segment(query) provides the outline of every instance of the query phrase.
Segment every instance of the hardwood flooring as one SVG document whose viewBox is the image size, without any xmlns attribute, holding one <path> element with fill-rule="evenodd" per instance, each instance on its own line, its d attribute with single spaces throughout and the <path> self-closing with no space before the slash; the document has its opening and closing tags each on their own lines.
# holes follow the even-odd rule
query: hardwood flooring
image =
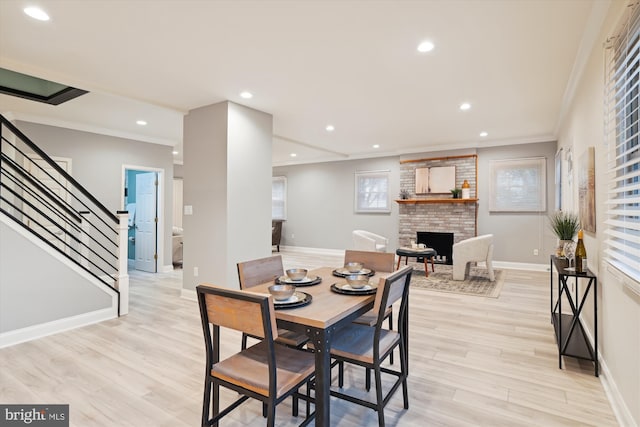
<svg viewBox="0 0 640 427">
<path fill-rule="evenodd" d="M 412 287 L 410 295 L 410 368 L 409 385 L 410 409 L 403 410 L 400 390 L 390 401 L 384 413 L 388 426 L 618 426 L 599 380 L 593 376 L 592 364 L 565 357 L 565 369 L 559 371 L 555 339 L 549 316 L 548 273 L 509 270 L 499 299 L 433 292 Z M 81 328 L 0 350 L 0 403 L 70 403 L 70 425 L 81 427 L 159 426 L 174 427 L 199 425 L 203 387 L 204 349 L 197 303 L 180 298 L 181 270 L 166 274 L 131 273 L 130 314 L 117 319 Z M 332 425 L 345 427 L 377 425 L 375 411 L 332 398 Z M 223 427 L 266 425 L 258 402 L 249 401 L 220 422 Z M 342 257 L 282 252 L 285 266 L 311 268 L 327 265 L 340 265 Z M 295 426 L 303 420 L 292 416 L 288 399 L 278 407 L 276 425 Z M 363 390 L 363 371 L 352 367 L 346 371 L 346 384 L 354 390 Z M 240 334 L 226 332 L 222 356 L 237 351 L 240 345 Z M 222 401 L 233 401 L 235 394 L 226 392 Z"/>
</svg>

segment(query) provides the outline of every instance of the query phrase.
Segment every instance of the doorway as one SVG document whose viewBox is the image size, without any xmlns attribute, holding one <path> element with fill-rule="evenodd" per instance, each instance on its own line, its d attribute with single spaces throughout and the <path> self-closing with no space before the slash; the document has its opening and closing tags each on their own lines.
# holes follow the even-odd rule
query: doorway
<svg viewBox="0 0 640 427">
<path fill-rule="evenodd" d="M 128 242 L 128 263 L 129 267 L 137 270 L 154 273 L 158 271 L 159 247 L 160 214 L 162 210 L 159 202 L 161 175 L 159 171 L 126 166 L 124 170 L 124 199 L 123 206 L 129 213 Z"/>
</svg>

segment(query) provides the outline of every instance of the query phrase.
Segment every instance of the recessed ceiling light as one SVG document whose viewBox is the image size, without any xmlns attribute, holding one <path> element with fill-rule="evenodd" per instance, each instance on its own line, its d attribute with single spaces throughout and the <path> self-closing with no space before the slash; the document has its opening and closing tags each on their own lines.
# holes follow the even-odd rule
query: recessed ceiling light
<svg viewBox="0 0 640 427">
<path fill-rule="evenodd" d="M 43 21 L 47 21 L 51 19 L 50 18 L 48 14 L 43 10 L 37 7 L 27 7 L 23 9 L 24 13 L 33 18 L 37 20 Z"/>
<path fill-rule="evenodd" d="M 244 91 L 240 93 L 240 96 L 245 99 L 251 99 L 253 96 L 252 92 Z"/>
<path fill-rule="evenodd" d="M 418 45 L 417 50 L 420 52 L 428 52 L 434 49 L 434 47 L 435 47 L 433 43 L 429 41 L 423 41 Z"/>
<path fill-rule="evenodd" d="M 137 120 L 136 123 L 137 124 L 141 126 L 146 126 L 147 124 L 148 123 L 144 120 Z"/>
<path fill-rule="evenodd" d="M 471 104 L 464 102 L 466 103 L 462 103 L 459 108 L 464 111 L 469 110 L 471 108 Z"/>
<path fill-rule="evenodd" d="M 488 136 L 488 133 L 485 131 L 481 132 L 479 135 L 481 136 L 479 137 L 484 137 Z"/>
<path fill-rule="evenodd" d="M 327 130 L 325 131 L 331 132 L 335 130 L 335 127 L 332 125 L 327 125 L 325 129 Z"/>
<path fill-rule="evenodd" d="M 378 144 L 374 144 L 372 147 L 377 149 L 378 148 L 381 146 Z"/>
<path fill-rule="evenodd" d="M 171 154 L 176 155 L 180 153 L 176 150 L 175 150 L 171 152 L 173 153 Z"/>
<path fill-rule="evenodd" d="M 296 153 L 292 153 L 291 152 L 290 157 L 297 157 L 297 154 Z"/>
</svg>

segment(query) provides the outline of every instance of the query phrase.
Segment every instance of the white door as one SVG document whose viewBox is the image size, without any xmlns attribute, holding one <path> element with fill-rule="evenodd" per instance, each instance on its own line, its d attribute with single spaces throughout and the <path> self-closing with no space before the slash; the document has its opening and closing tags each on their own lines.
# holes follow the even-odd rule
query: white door
<svg viewBox="0 0 640 427">
<path fill-rule="evenodd" d="M 135 269 L 155 273 L 157 270 L 157 198 L 157 173 L 151 172 L 136 175 L 136 199 L 135 234 Z"/>
<path fill-rule="evenodd" d="M 71 239 L 65 232 L 71 232 L 71 228 L 55 215 L 52 211 L 45 207 L 41 209 L 44 213 L 58 222 L 63 228 L 50 222 L 47 218 L 25 204 L 24 211 L 34 220 L 28 219 L 26 222 L 28 226 L 51 242 L 55 246 L 68 254 L 71 252 L 68 246 Z M 40 157 L 34 155 L 29 157 L 31 161 L 25 159 L 25 168 L 38 180 L 64 201 L 69 203 L 69 195 L 65 188 L 67 181 L 50 165 Z M 71 174 L 71 159 L 54 157 L 53 160 L 67 173 Z M 29 193 L 25 193 L 24 196 L 26 200 L 38 206 L 39 202 L 31 197 Z M 50 203 L 50 207 L 58 207 L 54 204 Z"/>
</svg>

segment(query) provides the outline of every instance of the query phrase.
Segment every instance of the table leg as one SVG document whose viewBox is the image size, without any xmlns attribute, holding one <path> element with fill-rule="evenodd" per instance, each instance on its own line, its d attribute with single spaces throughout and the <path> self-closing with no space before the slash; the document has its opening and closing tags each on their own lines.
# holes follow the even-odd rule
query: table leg
<svg viewBox="0 0 640 427">
<path fill-rule="evenodd" d="M 398 259 L 397 263 L 396 270 L 398 270 L 400 266 L 402 256 L 399 256 Z"/>
<path fill-rule="evenodd" d="M 330 397 L 331 375 L 330 342 L 331 330 L 316 329 L 313 338 L 315 350 L 315 363 L 316 371 L 315 394 L 315 426 L 318 427 L 330 426 Z"/>
</svg>

